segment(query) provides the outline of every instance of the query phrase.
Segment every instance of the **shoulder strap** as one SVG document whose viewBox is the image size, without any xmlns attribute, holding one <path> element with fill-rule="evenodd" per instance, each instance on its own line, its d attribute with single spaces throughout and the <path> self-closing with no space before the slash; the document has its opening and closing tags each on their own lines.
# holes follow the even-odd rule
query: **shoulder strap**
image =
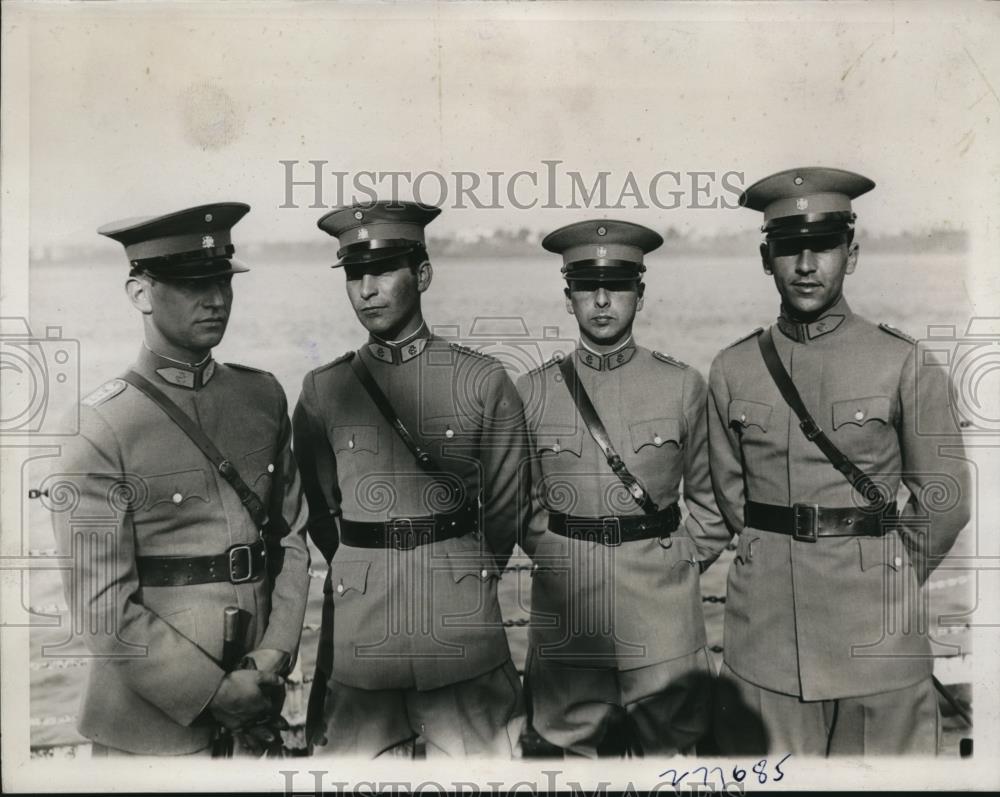
<svg viewBox="0 0 1000 797">
<path fill-rule="evenodd" d="M 245 484 L 235 467 L 220 451 L 196 423 L 164 393 L 146 378 L 134 371 L 129 370 L 122 378 L 149 398 L 178 426 L 212 463 L 222 477 L 230 484 L 259 530 L 263 531 L 269 520 L 263 504 L 253 490 Z"/>
<path fill-rule="evenodd" d="M 609 436 L 590 398 L 579 379 L 572 362 L 572 355 L 564 358 L 559 364 L 563 380 L 573 399 L 579 413 L 592 437 L 601 449 L 610 468 L 630 493 L 635 502 L 648 514 L 653 514 L 659 511 L 658 507 L 636 478 L 630 473 L 622 459 L 614 449 Z"/>
<path fill-rule="evenodd" d="M 800 421 L 799 425 L 808 440 L 814 443 L 828 460 L 852 485 L 857 492 L 870 504 L 872 509 L 884 511 L 889 503 L 887 498 L 866 473 L 859 468 L 836 446 L 816 423 L 804 404 L 794 383 L 781 361 L 773 341 L 770 328 L 758 336 L 757 341 L 762 356 L 769 373 L 787 405 L 791 408 Z"/>
<path fill-rule="evenodd" d="M 438 472 L 442 470 L 428 450 L 413 436 L 400 419 L 386 396 L 376 382 L 370 371 L 363 361 L 360 356 L 355 355 L 349 360 L 352 369 L 378 410 L 393 428 L 416 459 L 417 463 L 425 470 Z"/>
</svg>

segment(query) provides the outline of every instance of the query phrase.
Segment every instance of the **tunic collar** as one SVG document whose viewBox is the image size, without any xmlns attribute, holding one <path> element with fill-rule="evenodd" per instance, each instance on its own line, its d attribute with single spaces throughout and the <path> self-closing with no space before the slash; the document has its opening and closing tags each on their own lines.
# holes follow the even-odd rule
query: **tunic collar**
<svg viewBox="0 0 1000 797">
<path fill-rule="evenodd" d="M 581 340 L 578 344 L 576 352 L 579 360 L 584 364 L 597 371 L 612 370 L 629 362 L 635 354 L 636 348 L 633 336 L 629 335 L 623 343 L 613 351 L 605 353 L 599 353 L 592 350 Z"/>
<path fill-rule="evenodd" d="M 845 299 L 843 296 L 820 317 L 809 323 L 795 321 L 787 316 L 784 305 L 777 320 L 777 326 L 782 333 L 789 338 L 800 343 L 808 343 L 819 338 L 837 331 L 853 314 Z"/>
<path fill-rule="evenodd" d="M 375 359 L 387 363 L 397 365 L 408 362 L 421 354 L 426 346 L 430 336 L 429 330 L 425 322 L 413 333 L 400 341 L 387 341 L 372 334 L 367 345 L 370 353 Z"/>
<path fill-rule="evenodd" d="M 200 390 L 212 379 L 216 369 L 216 364 L 209 353 L 201 362 L 193 364 L 187 363 L 153 352 L 144 343 L 139 355 L 138 364 L 143 370 L 156 375 L 159 379 L 172 385 L 195 391 Z"/>
</svg>

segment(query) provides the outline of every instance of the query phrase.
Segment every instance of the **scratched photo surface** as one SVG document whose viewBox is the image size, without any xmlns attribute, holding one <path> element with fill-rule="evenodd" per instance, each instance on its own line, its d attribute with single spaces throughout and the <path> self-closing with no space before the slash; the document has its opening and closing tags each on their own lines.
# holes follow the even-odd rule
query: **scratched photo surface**
<svg viewBox="0 0 1000 797">
<path fill-rule="evenodd" d="M 75 728 L 89 662 L 81 639 L 72 633 L 49 514 L 28 492 L 42 483 L 72 426 L 72 407 L 133 362 L 141 345 L 141 322 L 122 289 L 129 267 L 120 246 L 94 233 L 105 222 L 217 201 L 246 201 L 253 210 L 232 230 L 237 256 L 252 269 L 235 277 L 232 319 L 214 358 L 271 371 L 294 408 L 305 373 L 361 345 L 367 339 L 348 301 L 334 241 L 315 226 L 329 208 L 378 195 L 440 204 L 444 212 L 427 230 L 434 278 L 422 306 L 430 328 L 500 358 L 514 379 L 578 338 L 576 324 L 564 307 L 561 260 L 539 245 L 546 232 L 589 217 L 630 220 L 660 231 L 666 243 L 646 258 L 646 300 L 634 326 L 637 343 L 682 360 L 705 376 L 717 351 L 777 316 L 778 297 L 758 258 L 760 215 L 736 206 L 740 190 L 764 175 L 793 166 L 832 165 L 870 176 L 878 186 L 853 203 L 861 260 L 844 285 L 854 313 L 949 347 L 994 347 L 978 372 L 954 374 L 975 416 L 966 438 L 979 489 L 994 475 L 1000 420 L 996 322 L 970 330 L 973 320 L 1000 317 L 997 269 L 1000 123 L 1000 9 L 958 2 L 953 13 L 915 4 L 554 4 L 120 3 L 57 5 L 14 2 L 4 6 L 3 338 L 33 341 L 31 364 L 4 352 L 3 556 L 32 566 L 4 576 L 3 763 L 13 788 L 98 789 L 103 775 L 89 766 L 89 743 Z M 996 645 L 996 507 L 980 495 L 972 520 L 925 587 L 935 674 L 977 726 L 942 698 L 939 760 L 899 763 L 786 762 L 782 788 L 860 788 L 874 784 L 996 787 L 997 775 L 983 774 L 997 736 Z M 664 781 L 665 764 L 531 760 L 531 734 L 522 737 L 519 762 L 414 769 L 445 784 L 510 778 L 540 785 L 555 768 L 590 788 L 604 779 L 645 789 Z M 192 766 L 190 779 L 165 762 L 111 769 L 136 788 L 287 788 L 295 770 L 294 788 L 314 790 L 310 769 L 334 769 L 335 761 L 301 758 L 255 762 L 240 773 Z M 301 646 L 284 705 L 286 749 L 303 752 L 306 703 L 316 657 L 325 566 L 311 543 L 312 570 Z M 514 665 L 524 671 L 532 561 L 518 548 L 500 579 L 498 594 Z M 721 664 L 729 548 L 700 578 L 708 642 L 716 668 Z M 337 781 L 378 781 L 373 764 L 352 760 Z M 765 788 L 757 773 L 739 789 Z"/>
</svg>

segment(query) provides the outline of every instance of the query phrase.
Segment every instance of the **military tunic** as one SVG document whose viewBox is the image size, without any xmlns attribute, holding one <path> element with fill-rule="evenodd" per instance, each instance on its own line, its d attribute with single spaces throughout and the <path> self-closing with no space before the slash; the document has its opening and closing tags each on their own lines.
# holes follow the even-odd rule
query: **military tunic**
<svg viewBox="0 0 1000 797">
<path fill-rule="evenodd" d="M 525 432 L 520 399 L 499 361 L 426 334 L 425 330 L 401 346 L 374 339 L 353 355 L 362 359 L 405 427 L 424 444 L 442 470 L 426 472 L 362 387 L 346 356 L 307 374 L 294 419 L 296 448 L 310 510 L 310 535 L 331 564 L 327 584 L 327 601 L 333 603 L 322 636 L 317 668 L 318 689 L 328 680 L 330 692 L 356 690 L 437 690 L 510 666 L 510 654 L 497 599 L 497 582 L 528 515 Z M 471 505 L 480 517 L 480 529 L 406 550 L 350 546 L 340 539 L 336 519 L 370 522 L 448 514 Z M 322 728 L 322 700 L 311 700 L 310 728 Z M 331 738 L 335 733 L 365 735 L 363 728 L 330 729 L 327 742 L 351 745 Z M 519 693 L 516 677 L 503 688 Z M 358 726 L 377 717 L 358 717 Z"/>
<path fill-rule="evenodd" d="M 306 604 L 309 559 L 305 539 L 305 512 L 297 469 L 291 454 L 291 430 L 284 393 L 272 374 L 208 360 L 196 369 L 185 368 L 144 348 L 132 369 L 153 382 L 202 428 L 263 502 L 271 518 L 284 517 L 289 529 L 279 541 L 284 560 L 272 584 L 268 577 L 236 584 L 225 581 L 179 586 L 146 586 L 140 583 L 136 557 L 159 556 L 192 557 L 223 554 L 230 546 L 255 543 L 261 535 L 234 491 L 188 437 L 147 396 L 121 380 L 113 380 L 81 403 L 81 434 L 69 442 L 48 485 L 56 541 L 61 555 L 73 557 L 73 569 L 62 573 L 74 632 L 81 635 L 93 657 L 79 722 L 80 733 L 100 745 L 132 753 L 183 754 L 207 748 L 215 727 L 206 710 L 222 680 L 223 612 L 227 606 L 239 607 L 245 620 L 240 651 L 268 648 L 296 654 Z"/>
<path fill-rule="evenodd" d="M 957 426 L 950 413 L 949 378 L 942 367 L 922 361 L 918 347 L 903 335 L 861 319 L 842 298 L 819 319 L 804 325 L 782 316 L 771 330 L 776 349 L 817 424 L 854 463 L 895 496 L 901 482 L 911 491 L 897 525 L 882 538 L 866 536 L 822 537 L 813 542 L 743 524 L 746 501 L 782 506 L 810 504 L 834 508 L 864 507 L 864 501 L 807 437 L 769 376 L 754 334 L 719 353 L 711 367 L 709 394 L 709 430 L 713 480 L 720 507 L 730 528 L 741 536 L 728 579 L 724 643 L 726 668 L 753 685 L 808 702 L 886 693 L 929 680 L 932 670 L 927 611 L 919 587 L 969 519 L 969 475 Z"/>
<path fill-rule="evenodd" d="M 729 538 L 716 506 L 709 477 L 704 378 L 685 364 L 629 342 L 618 351 L 601 355 L 580 346 L 574 354 L 577 373 L 604 424 L 616 451 L 662 511 L 682 497 L 688 510 L 679 529 L 668 537 L 625 542 L 616 546 L 565 537 L 548 529 L 550 512 L 587 517 L 640 516 L 644 513 L 610 468 L 578 412 L 555 360 L 518 380 L 528 421 L 533 455 L 533 514 L 524 547 L 534 560 L 529 650 L 535 728 L 552 742 L 586 755 L 595 753 L 600 711 L 585 719 L 567 718 L 583 702 L 633 703 L 695 674 L 687 690 L 705 695 L 700 707 L 687 706 L 688 712 L 704 714 L 708 695 L 704 682 L 710 673 L 704 649 L 706 641 L 699 584 L 700 564 L 712 561 Z M 672 752 L 692 745 L 697 733 L 670 748 L 670 723 L 677 716 L 652 722 L 646 742 L 651 751 Z M 699 722 L 690 715 L 682 721 L 697 729 Z M 658 736 L 666 751 L 651 740 Z"/>
</svg>

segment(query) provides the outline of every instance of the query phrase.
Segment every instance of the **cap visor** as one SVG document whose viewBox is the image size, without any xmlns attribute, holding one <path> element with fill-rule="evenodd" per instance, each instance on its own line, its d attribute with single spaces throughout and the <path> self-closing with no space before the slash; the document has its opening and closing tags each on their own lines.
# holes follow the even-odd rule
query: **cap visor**
<svg viewBox="0 0 1000 797">
<path fill-rule="evenodd" d="M 395 247 L 360 251 L 347 253 L 336 263 L 330 267 L 335 268 L 351 265 L 365 265 L 385 262 L 408 254 L 416 250 L 416 246 L 410 247 Z"/>
<path fill-rule="evenodd" d="M 210 260 L 159 269 L 151 268 L 146 268 L 145 271 L 156 279 L 162 281 L 201 279 L 250 271 L 249 267 L 239 260 L 227 258 L 216 258 Z"/>
</svg>

